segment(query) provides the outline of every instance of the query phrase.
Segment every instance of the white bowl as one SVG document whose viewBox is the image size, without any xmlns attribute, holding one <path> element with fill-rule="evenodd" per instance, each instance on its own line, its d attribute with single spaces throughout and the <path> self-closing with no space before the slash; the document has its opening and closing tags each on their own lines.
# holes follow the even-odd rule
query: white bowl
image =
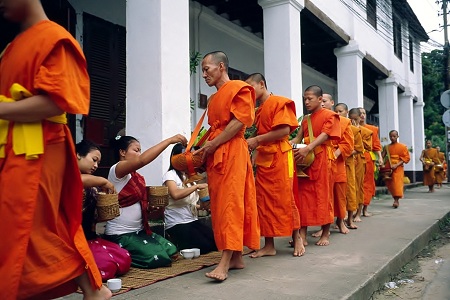
<svg viewBox="0 0 450 300">
<path fill-rule="evenodd" d="M 191 250 L 195 251 L 194 252 L 194 258 L 196 258 L 200 256 L 200 249 L 198 248 L 192 248 Z"/>
<path fill-rule="evenodd" d="M 191 249 L 184 249 L 180 251 L 180 255 L 184 257 L 186 259 L 190 259 L 194 258 L 195 254 L 195 251 Z"/>
<path fill-rule="evenodd" d="M 122 286 L 122 280 L 118 278 L 115 278 L 107 280 L 107 286 L 111 291 L 112 292 L 116 292 L 120 290 Z"/>
</svg>

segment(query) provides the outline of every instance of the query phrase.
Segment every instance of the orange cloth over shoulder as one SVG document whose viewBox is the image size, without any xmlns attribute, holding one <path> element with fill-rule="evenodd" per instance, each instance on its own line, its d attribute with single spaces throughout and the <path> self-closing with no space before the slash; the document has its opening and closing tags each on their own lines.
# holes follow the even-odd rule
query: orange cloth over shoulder
<svg viewBox="0 0 450 300">
<path fill-rule="evenodd" d="M 373 132 L 372 139 L 372 151 L 380 151 L 382 150 L 382 146 L 379 137 L 379 128 L 376 126 L 368 124 L 365 124 L 364 126 Z"/>
<path fill-rule="evenodd" d="M 346 160 L 351 154 L 353 150 L 354 146 L 354 140 L 353 133 L 351 129 L 351 124 L 350 119 L 343 117 L 339 117 L 339 121 L 340 127 L 341 137 L 339 141 L 332 141 L 335 151 L 338 147 L 340 149 L 341 153 L 334 162 L 336 166 L 335 171 L 333 174 L 334 180 L 333 194 L 334 202 L 334 214 L 335 216 L 343 219 L 346 215 L 347 211 L 347 202 L 346 198 L 347 180 Z"/>
<path fill-rule="evenodd" d="M 256 199 L 255 183 L 247 143 L 244 137 L 245 128 L 253 125 L 255 108 L 255 94 L 252 87 L 241 81 L 232 81 L 225 82 L 212 97 L 209 103 L 208 116 L 208 122 L 212 130 L 209 140 L 213 139 L 224 130 L 233 117 L 244 124 L 241 130 L 227 142 L 219 146 L 214 153 L 208 157 L 206 162 L 208 178 L 208 185 L 211 201 L 212 224 L 216 243 L 219 250 L 242 251 L 244 245 L 252 249 L 260 249 L 260 232 Z"/>
<path fill-rule="evenodd" d="M 398 197 L 402 198 L 404 190 L 404 180 L 403 182 L 404 174 L 404 166 L 402 165 L 393 170 L 391 175 L 391 179 L 385 181 L 386 186 L 393 197 Z M 406 145 L 396 142 L 398 143 L 386 145 L 388 146 L 390 157 L 390 161 L 392 165 L 396 164 L 402 160 L 405 164 L 410 161 L 410 157 L 409 152 Z M 389 162 L 386 163 L 391 166 Z"/>
<path fill-rule="evenodd" d="M 331 162 L 333 158 L 329 156 L 329 150 L 332 150 L 331 140 L 339 140 L 340 136 L 339 115 L 330 110 L 322 108 L 318 111 L 310 115 L 312 124 L 314 137 L 318 137 L 322 132 L 328 134 L 328 140 L 315 148 L 315 158 L 313 163 L 305 170 L 309 178 L 298 178 L 299 202 L 300 221 L 302 226 L 314 226 L 332 223 L 334 218 L 333 211 L 333 204 L 330 193 L 331 187 Z M 302 130 L 305 143 L 309 143 L 309 136 L 306 117 L 302 122 Z"/>
<path fill-rule="evenodd" d="M 257 150 L 255 162 L 257 168 L 255 181 L 256 185 L 256 195 L 261 233 L 264 237 L 289 236 L 292 234 L 292 230 L 300 227 L 299 213 L 296 207 L 293 192 L 293 177 L 294 171 L 292 159 L 292 147 L 288 141 L 289 137 L 287 134 L 283 139 L 276 141 L 259 145 L 256 149 Z M 257 134 L 260 135 L 267 133 L 281 126 L 288 126 L 291 132 L 298 127 L 298 123 L 295 112 L 295 103 L 290 99 L 283 97 L 271 95 L 257 110 L 255 123 L 257 128 Z"/>
<path fill-rule="evenodd" d="M 0 218 L 2 222 L 2 229 L 0 233 L 0 274 L 9 274 L 0 281 L 0 289 L 4 299 L 44 298 L 57 297 L 76 291 L 77 285 L 73 279 L 87 271 L 94 288 L 101 287 L 101 277 L 87 243 L 81 225 L 81 212 L 82 186 L 71 136 L 66 125 L 43 121 L 44 153 L 35 160 L 26 160 L 24 155 L 15 155 L 12 149 L 12 122 L 10 122 L 5 158 L 0 160 Z M 89 80 L 86 69 L 86 62 L 81 49 L 78 44 L 65 29 L 50 21 L 42 21 L 20 34 L 8 47 L 0 63 L 0 94 L 10 98 L 9 89 L 13 83 L 19 83 L 34 95 L 47 94 L 64 112 L 86 114 L 89 107 Z"/>
</svg>

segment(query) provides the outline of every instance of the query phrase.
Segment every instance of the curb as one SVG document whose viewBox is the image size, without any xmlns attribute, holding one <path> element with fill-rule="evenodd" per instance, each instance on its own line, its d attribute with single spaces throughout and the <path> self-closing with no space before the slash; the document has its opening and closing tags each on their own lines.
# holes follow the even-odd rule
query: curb
<svg viewBox="0 0 450 300">
<path fill-rule="evenodd" d="M 405 247 L 395 256 L 376 272 L 366 281 L 354 290 L 342 298 L 343 299 L 359 300 L 362 299 L 371 299 L 374 293 L 382 287 L 384 283 L 390 281 L 393 275 L 397 274 L 402 267 L 414 258 L 427 246 L 433 235 L 440 230 L 440 222 L 444 219 L 450 217 L 450 212 L 448 212 L 421 233 Z"/>
</svg>

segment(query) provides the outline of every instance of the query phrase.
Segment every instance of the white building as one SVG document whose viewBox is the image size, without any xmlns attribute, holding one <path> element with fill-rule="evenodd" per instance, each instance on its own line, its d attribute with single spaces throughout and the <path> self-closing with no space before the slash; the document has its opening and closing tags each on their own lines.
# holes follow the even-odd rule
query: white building
<svg viewBox="0 0 450 300">
<path fill-rule="evenodd" d="M 85 136 L 108 148 L 108 140 L 125 126 L 127 134 L 137 137 L 145 149 L 177 133 L 182 133 L 189 137 L 191 128 L 204 110 L 198 106 L 215 90 L 205 84 L 197 67 L 197 73 L 190 76 L 188 62 L 192 52 L 203 54 L 220 49 L 229 55 L 232 78 L 241 78 L 256 71 L 265 74 L 269 89 L 274 93 L 289 97 L 296 101 L 298 115 L 303 114 L 302 96 L 304 88 L 315 83 L 334 96 L 336 102 L 345 102 L 350 108 L 364 106 L 372 119 L 380 128 L 380 137 L 383 144 L 388 144 L 388 132 L 392 129 L 399 130 L 401 142 L 412 148 L 412 161 L 404 167 L 414 182 L 416 173 L 420 176 L 421 166 L 418 159 L 424 146 L 424 132 L 421 60 L 419 42 L 429 39 L 406 0 L 157 0 L 42 0 L 49 16 L 65 26 L 76 36 L 85 51 L 92 83 L 91 114 L 82 124 Z M 157 185 L 168 166 L 168 150 L 160 158 L 142 170 L 149 184 Z M 2 32 L 0 36 L 0 46 L 12 36 Z M 82 139 L 83 133 L 77 123 L 77 139 Z M 105 168 L 112 163 L 106 150 Z M 195 101 L 195 110 L 191 112 L 189 98 Z"/>
</svg>

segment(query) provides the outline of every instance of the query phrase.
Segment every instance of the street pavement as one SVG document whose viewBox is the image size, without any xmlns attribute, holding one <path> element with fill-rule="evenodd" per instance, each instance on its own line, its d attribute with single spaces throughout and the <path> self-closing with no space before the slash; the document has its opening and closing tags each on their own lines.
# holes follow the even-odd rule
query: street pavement
<svg viewBox="0 0 450 300">
<path fill-rule="evenodd" d="M 222 283 L 215 283 L 204 276 L 205 272 L 212 271 L 212 267 L 166 280 L 113 297 L 113 299 L 177 299 L 233 299 L 312 299 L 316 300 L 327 299 L 370 299 L 372 294 L 390 280 L 391 276 L 399 272 L 400 268 L 412 259 L 427 245 L 433 234 L 439 230 L 439 221 L 450 213 L 450 186 L 445 185 L 434 193 L 427 193 L 428 187 L 411 187 L 406 191 L 398 209 L 392 209 L 392 197 L 383 193 L 386 189 L 378 188 L 379 195 L 373 200 L 369 210 L 374 216 L 363 218 L 363 222 L 358 223 L 359 228 L 345 235 L 333 230 L 330 238 L 331 244 L 325 247 L 313 245 L 317 239 L 310 236 L 318 227 L 309 228 L 308 245 L 304 257 L 292 257 L 292 249 L 288 245 L 289 237 L 275 239 L 278 251 L 276 256 L 253 259 L 245 257 L 246 268 L 242 270 L 230 270 L 228 279 Z M 446 295 L 449 289 L 442 289 L 439 280 L 447 285 L 450 275 L 450 266 L 440 268 L 442 272 L 434 284 L 429 286 L 428 294 Z M 82 295 L 72 294 L 62 299 L 82 299 Z M 437 298 L 433 297 L 428 299 L 449 299 L 448 297 Z"/>
</svg>

